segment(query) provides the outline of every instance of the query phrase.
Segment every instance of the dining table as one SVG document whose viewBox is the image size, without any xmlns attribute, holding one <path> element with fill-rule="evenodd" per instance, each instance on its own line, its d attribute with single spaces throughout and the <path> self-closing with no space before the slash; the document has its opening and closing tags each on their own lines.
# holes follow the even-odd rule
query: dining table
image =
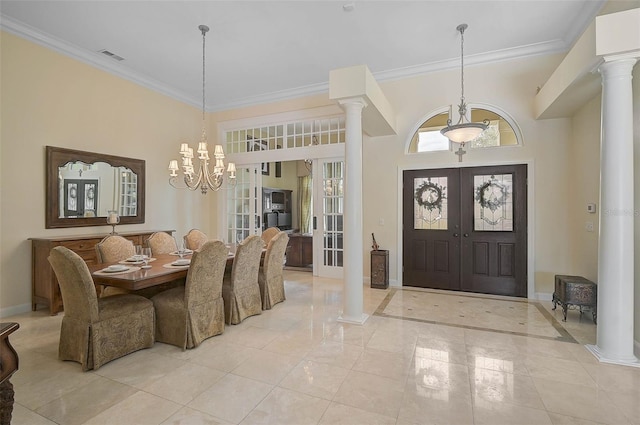
<svg viewBox="0 0 640 425">
<path fill-rule="evenodd" d="M 123 261 L 108 263 L 102 263 L 88 266 L 95 284 L 117 287 L 131 291 L 137 291 L 185 279 L 189 268 L 189 264 L 179 266 L 171 265 L 181 257 L 173 253 L 171 254 L 163 254 L 153 255 L 150 261 L 148 262 L 149 268 L 143 268 L 141 262 Z M 127 266 L 127 270 L 117 271 L 112 271 L 107 268 L 117 265 Z M 227 260 L 227 268 L 232 267 L 234 256 L 230 250 Z M 188 254 L 183 256 L 184 259 L 190 259 L 192 255 Z"/>
<path fill-rule="evenodd" d="M 174 284 L 180 280 L 185 281 L 190 264 L 179 266 L 171 265 L 177 260 L 181 258 L 177 252 L 166 254 L 154 254 L 148 263 L 149 268 L 143 268 L 142 262 L 124 260 L 117 262 L 109 262 L 90 265 L 89 267 L 93 280 L 96 285 L 110 286 L 124 289 L 130 291 L 139 291 L 142 295 L 146 294 L 143 290 L 151 288 L 152 294 L 163 286 Z M 229 250 L 226 262 L 226 271 L 230 274 L 235 256 L 236 244 L 227 245 Z M 127 266 L 126 270 L 112 272 L 107 268 L 116 265 Z M 193 251 L 189 251 L 181 257 L 190 260 Z M 263 246 L 261 265 L 267 248 Z"/>
</svg>

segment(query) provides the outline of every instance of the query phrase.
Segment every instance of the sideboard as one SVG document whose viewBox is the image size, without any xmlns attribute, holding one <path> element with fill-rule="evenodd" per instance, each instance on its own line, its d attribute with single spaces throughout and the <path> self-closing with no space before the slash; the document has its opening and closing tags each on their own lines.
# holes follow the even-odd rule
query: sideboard
<svg viewBox="0 0 640 425">
<path fill-rule="evenodd" d="M 295 234 L 290 234 L 286 254 L 286 266 L 299 267 L 309 267 L 313 262 L 313 239 L 311 235 Z"/>
<path fill-rule="evenodd" d="M 54 273 L 48 261 L 48 257 L 51 249 L 57 246 L 65 246 L 79 255 L 88 264 L 95 264 L 97 260 L 95 245 L 109 234 L 96 234 L 92 235 L 63 236 L 44 238 L 29 238 L 32 243 L 32 311 L 36 310 L 38 303 L 48 307 L 51 315 L 55 315 L 63 309 L 62 299 L 58 283 Z M 134 245 L 145 245 L 149 236 L 158 231 L 152 230 L 147 231 L 127 232 L 117 234 L 132 241 Z M 172 235 L 175 230 L 162 230 Z"/>
</svg>

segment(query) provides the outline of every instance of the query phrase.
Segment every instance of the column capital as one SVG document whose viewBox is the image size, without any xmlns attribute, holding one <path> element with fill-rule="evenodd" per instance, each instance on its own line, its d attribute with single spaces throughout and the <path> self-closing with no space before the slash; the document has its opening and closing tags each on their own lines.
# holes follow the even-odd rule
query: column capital
<svg viewBox="0 0 640 425">
<path fill-rule="evenodd" d="M 368 106 L 368 104 L 366 100 L 362 97 L 349 97 L 351 98 L 346 98 L 338 100 L 339 105 L 344 108 L 345 110 L 347 106 L 352 105 L 359 105 L 361 110 Z"/>
<path fill-rule="evenodd" d="M 637 51 L 627 52 L 626 53 L 609 55 L 603 56 L 604 63 L 610 63 L 626 61 L 630 61 L 637 62 L 640 57 L 640 50 Z"/>
<path fill-rule="evenodd" d="M 608 77 L 630 77 L 631 79 L 633 69 L 639 58 L 628 55 L 616 55 L 614 56 L 608 56 L 603 58 L 604 62 L 598 67 L 598 71 L 602 74 L 603 78 Z"/>
</svg>

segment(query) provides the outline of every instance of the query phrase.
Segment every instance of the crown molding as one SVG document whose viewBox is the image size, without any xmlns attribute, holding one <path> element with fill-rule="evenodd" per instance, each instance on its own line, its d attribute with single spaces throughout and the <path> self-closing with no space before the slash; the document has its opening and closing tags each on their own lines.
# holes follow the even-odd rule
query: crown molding
<svg viewBox="0 0 640 425">
<path fill-rule="evenodd" d="M 123 65 L 103 57 L 98 53 L 81 49 L 77 46 L 52 36 L 0 13 L 0 29 L 1 29 L 89 65 L 147 88 L 169 97 L 197 108 L 201 108 L 201 100 L 190 97 L 183 92 L 177 90 L 162 82 L 146 77 L 127 68 Z M 326 82 L 252 96 L 230 102 L 208 105 L 206 112 L 222 111 L 287 100 L 301 97 L 327 93 L 330 84 Z M 566 41 L 560 40 L 556 40 L 549 42 L 535 44 L 474 55 L 465 56 L 465 65 L 478 65 L 532 56 L 551 54 L 565 52 L 570 47 Z M 459 67 L 459 58 L 445 60 L 390 70 L 375 72 L 373 74 L 377 81 L 381 81 L 402 79 L 455 68 Z M 601 3 L 594 2 L 598 7 L 595 13 L 600 9 Z M 591 19 L 590 14 L 584 14 L 588 15 L 584 20 Z M 579 24 L 573 28 L 582 28 Z"/>
<path fill-rule="evenodd" d="M 307 96 L 322 94 L 328 94 L 329 88 L 329 83 L 328 82 L 319 83 L 300 87 L 262 94 L 245 98 L 235 101 L 222 104 L 215 104 L 211 107 L 211 111 L 222 111 L 252 106 L 255 105 L 287 100 Z"/>
<path fill-rule="evenodd" d="M 555 40 L 550 42 L 540 43 L 493 51 L 480 54 L 465 56 L 465 66 L 488 64 L 497 62 L 536 56 L 552 54 L 565 52 L 569 50 L 569 46 L 561 40 Z M 431 73 L 460 67 L 460 57 L 456 58 L 385 71 L 375 72 L 373 74 L 377 81 L 394 80 L 418 76 Z"/>
</svg>

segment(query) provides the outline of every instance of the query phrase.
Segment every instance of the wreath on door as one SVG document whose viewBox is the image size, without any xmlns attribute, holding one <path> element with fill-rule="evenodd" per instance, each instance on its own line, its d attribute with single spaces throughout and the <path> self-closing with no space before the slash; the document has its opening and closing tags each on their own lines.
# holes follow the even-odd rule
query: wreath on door
<svg viewBox="0 0 640 425">
<path fill-rule="evenodd" d="M 481 206 L 494 212 L 499 208 L 506 204 L 508 196 L 508 187 L 505 185 L 498 182 L 493 175 L 491 179 L 476 188 L 476 199 Z"/>
<path fill-rule="evenodd" d="M 415 191 L 414 197 L 418 205 L 425 208 L 431 212 L 435 209 L 442 210 L 442 203 L 446 196 L 445 192 L 446 188 L 438 183 L 433 182 L 428 177 L 427 181 L 420 185 Z"/>
</svg>

